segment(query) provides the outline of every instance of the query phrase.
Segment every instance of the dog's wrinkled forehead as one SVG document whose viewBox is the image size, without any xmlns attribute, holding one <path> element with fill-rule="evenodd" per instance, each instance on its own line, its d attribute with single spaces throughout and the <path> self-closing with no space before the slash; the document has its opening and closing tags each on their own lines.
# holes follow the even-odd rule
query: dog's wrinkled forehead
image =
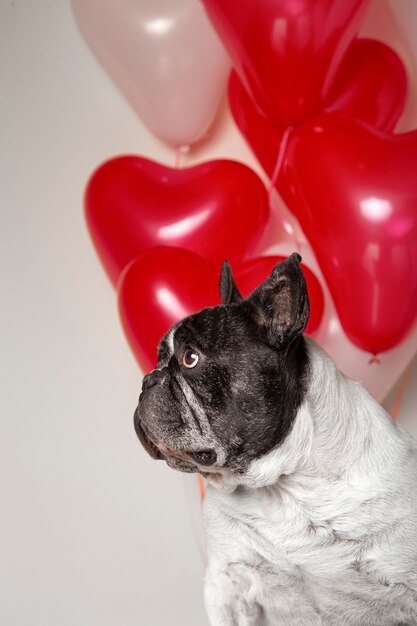
<svg viewBox="0 0 417 626">
<path fill-rule="evenodd" d="M 227 305 L 221 305 L 205 309 L 184 319 L 171 329 L 160 341 L 158 355 L 158 366 L 167 365 L 172 356 L 188 346 L 203 351 L 207 356 L 218 357 L 232 350 L 236 351 L 237 346 L 241 346 L 243 342 L 249 342 L 259 340 L 256 326 L 246 310 L 247 306 Z"/>
</svg>

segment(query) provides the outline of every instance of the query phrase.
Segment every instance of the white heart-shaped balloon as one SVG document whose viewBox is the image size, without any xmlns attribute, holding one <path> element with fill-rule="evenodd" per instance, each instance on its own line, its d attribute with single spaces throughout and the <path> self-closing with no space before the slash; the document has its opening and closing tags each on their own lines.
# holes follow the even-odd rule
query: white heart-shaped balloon
<svg viewBox="0 0 417 626">
<path fill-rule="evenodd" d="M 73 11 L 79 28 L 90 48 L 144 122 L 154 134 L 168 143 L 177 146 L 189 145 L 203 138 L 212 123 L 225 90 L 230 67 L 230 62 L 199 0 L 72 0 Z"/>
</svg>

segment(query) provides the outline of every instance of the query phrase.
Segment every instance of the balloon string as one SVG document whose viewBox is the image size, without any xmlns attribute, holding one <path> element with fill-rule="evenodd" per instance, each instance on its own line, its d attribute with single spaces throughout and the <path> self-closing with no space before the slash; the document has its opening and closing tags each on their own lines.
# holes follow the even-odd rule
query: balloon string
<svg viewBox="0 0 417 626">
<path fill-rule="evenodd" d="M 188 153 L 190 149 L 190 145 L 186 144 L 183 145 L 179 146 L 178 146 L 175 151 L 174 164 L 174 168 L 178 169 L 181 165 L 181 161 L 182 157 Z"/>
<path fill-rule="evenodd" d="M 199 474 L 197 474 L 197 478 L 199 490 L 201 504 L 203 502 L 205 494 L 205 487 L 203 477 Z"/>
<path fill-rule="evenodd" d="M 294 126 L 288 126 L 285 130 L 281 141 L 279 150 L 274 170 L 271 179 L 269 189 L 269 193 L 271 193 L 276 183 L 281 170 L 285 155 L 287 147 L 290 134 L 294 129 Z"/>
<path fill-rule="evenodd" d="M 407 367 L 403 374 L 400 386 L 398 390 L 397 394 L 391 414 L 393 420 L 396 420 L 403 398 L 404 394 L 409 382 L 412 366 L 411 362 Z"/>
<path fill-rule="evenodd" d="M 288 126 L 285 130 L 281 140 L 277 158 L 273 172 L 270 181 L 268 192 L 270 199 L 270 205 L 271 203 L 271 197 L 280 173 L 284 160 L 290 134 L 294 130 L 295 126 Z M 300 242 L 292 225 L 288 219 L 278 210 L 275 213 L 285 231 L 286 231 L 295 244 L 298 252 L 300 251 Z"/>
</svg>

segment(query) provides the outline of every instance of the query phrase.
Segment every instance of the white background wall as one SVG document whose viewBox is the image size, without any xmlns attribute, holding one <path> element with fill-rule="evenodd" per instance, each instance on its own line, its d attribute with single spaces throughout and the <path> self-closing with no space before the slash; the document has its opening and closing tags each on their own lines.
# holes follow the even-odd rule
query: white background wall
<svg viewBox="0 0 417 626">
<path fill-rule="evenodd" d="M 87 177 L 100 161 L 120 153 L 140 153 L 173 165 L 174 153 L 150 135 L 91 55 L 76 28 L 67 0 L 0 0 L 0 157 L 1 161 L 0 210 L 1 343 L 0 490 L 0 624 L 6 626 L 116 626 L 205 625 L 202 597 L 203 558 L 198 540 L 198 496 L 194 477 L 184 477 L 149 459 L 140 448 L 133 430 L 132 417 L 142 378 L 122 334 L 115 304 L 115 295 L 96 258 L 86 230 L 82 210 L 82 192 Z M 224 109 L 211 141 L 192 160 L 229 156 L 256 164 Z M 384 0 L 375 0 L 365 31 L 386 39 L 398 38 Z M 400 412 L 400 420 L 417 434 L 417 370 L 415 366 Z"/>
</svg>

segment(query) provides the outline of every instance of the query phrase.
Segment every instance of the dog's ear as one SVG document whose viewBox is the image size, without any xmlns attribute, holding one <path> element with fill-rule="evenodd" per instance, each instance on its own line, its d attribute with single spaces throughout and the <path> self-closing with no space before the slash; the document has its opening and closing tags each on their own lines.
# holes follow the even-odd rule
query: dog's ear
<svg viewBox="0 0 417 626">
<path fill-rule="evenodd" d="M 304 331 L 308 321 L 310 309 L 305 277 L 300 265 L 301 258 L 299 254 L 294 253 L 287 259 L 277 264 L 268 278 L 249 296 L 248 301 L 254 305 L 255 319 L 261 330 L 266 336 L 268 342 L 278 348 L 285 348 L 298 336 Z"/>
<path fill-rule="evenodd" d="M 222 304 L 239 303 L 242 301 L 242 297 L 237 287 L 233 277 L 232 272 L 230 265 L 227 260 L 223 261 L 220 279 L 220 290 L 221 300 Z"/>
</svg>

